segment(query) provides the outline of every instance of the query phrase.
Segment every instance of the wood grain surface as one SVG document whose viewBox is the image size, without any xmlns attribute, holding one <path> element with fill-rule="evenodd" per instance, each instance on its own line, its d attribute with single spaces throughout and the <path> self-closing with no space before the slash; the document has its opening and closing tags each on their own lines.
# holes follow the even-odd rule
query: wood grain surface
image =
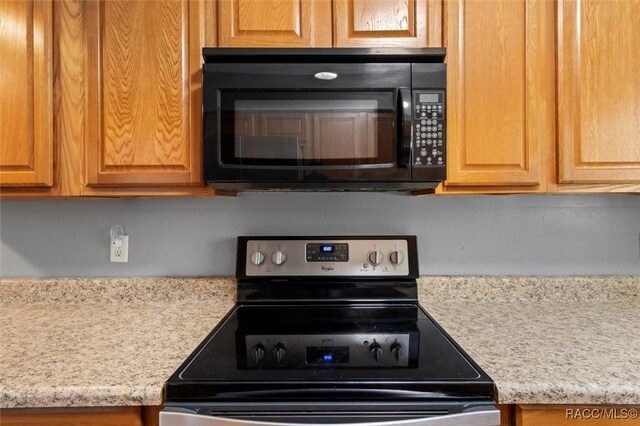
<svg viewBox="0 0 640 426">
<path fill-rule="evenodd" d="M 220 47 L 331 47 L 331 0 L 219 0 L 219 38 Z"/>
<path fill-rule="evenodd" d="M 623 414 L 629 410 L 633 410 L 637 413 L 640 407 L 636 406 L 578 405 L 517 405 L 515 412 L 515 426 L 573 426 L 577 425 L 592 426 L 637 426 L 639 422 L 638 417 L 629 417 L 623 418 Z M 620 418 L 608 418 L 605 416 L 614 416 L 615 414 Z M 598 418 L 586 418 L 592 416 L 600 417 Z"/>
<path fill-rule="evenodd" d="M 63 0 L 53 2 L 53 47 L 54 99 L 53 104 L 55 152 L 54 185 L 49 188 L 2 188 L 1 198 L 43 198 L 55 196 L 142 197 L 165 196 L 210 196 L 214 192 L 207 186 L 152 186 L 148 185 L 95 187 L 87 186 L 85 171 L 86 145 L 90 142 L 88 131 L 96 119 L 89 114 L 88 106 L 90 94 L 96 94 L 96 88 L 88 84 L 88 68 L 92 62 L 86 59 L 95 53 L 96 49 L 87 45 L 88 32 L 94 29 L 86 24 L 91 11 L 92 3 L 79 0 Z M 215 3 L 211 0 L 191 2 L 190 17 L 198 28 L 190 32 L 190 54 L 194 61 L 199 61 L 201 45 L 215 45 L 216 39 Z M 201 112 L 199 62 L 198 70 L 192 77 L 192 101 L 189 106 L 191 116 L 200 117 Z M 201 166 L 195 166 L 201 160 L 201 152 L 194 150 L 194 171 Z M 200 121 L 194 124 L 196 132 L 200 132 Z M 193 136 L 199 143 L 199 137 Z"/>
<path fill-rule="evenodd" d="M 339 47 L 414 47 L 441 46 L 442 18 L 442 0 L 335 0 L 333 4 L 334 12 L 333 26 L 334 34 L 334 46 Z"/>
<path fill-rule="evenodd" d="M 480 2 L 461 0 L 452 0 L 446 3 L 447 22 L 448 102 L 448 174 L 445 189 L 460 187 L 493 187 L 526 187 L 518 191 L 542 191 L 546 190 L 547 142 L 554 137 L 554 86 L 553 35 L 554 23 L 553 8 L 551 2 L 494 0 Z"/>
<path fill-rule="evenodd" d="M 0 93 L 2 97 L 0 104 L 0 186 L 19 186 L 48 187 L 53 185 L 54 154 L 53 121 L 52 1 L 0 1 L 0 55 L 2 62 L 0 69 Z"/>
<path fill-rule="evenodd" d="M 138 1 L 85 2 L 87 30 L 87 49 L 89 92 L 87 98 L 88 122 L 86 140 L 86 178 L 88 186 L 149 186 L 201 184 L 201 114 L 193 114 L 196 104 L 200 105 L 200 53 L 191 48 L 191 43 L 197 42 L 200 34 L 197 2 L 167 0 L 150 2 Z"/>
<path fill-rule="evenodd" d="M 607 183 L 640 184 L 640 0 L 559 0 L 558 5 L 558 153 L 559 183 L 580 183 L 584 184 Z"/>
<path fill-rule="evenodd" d="M 141 407 L 129 407 L 107 408 L 91 407 L 93 408 L 73 408 L 67 409 L 63 408 L 5 409 L 0 410 L 0 425 L 5 426 L 144 426 Z"/>
</svg>

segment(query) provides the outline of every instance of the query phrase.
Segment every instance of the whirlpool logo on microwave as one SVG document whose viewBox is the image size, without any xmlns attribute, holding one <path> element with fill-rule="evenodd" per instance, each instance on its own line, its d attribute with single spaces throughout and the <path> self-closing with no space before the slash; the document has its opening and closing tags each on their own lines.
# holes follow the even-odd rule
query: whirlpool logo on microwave
<svg viewBox="0 0 640 426">
<path fill-rule="evenodd" d="M 333 271 L 334 269 L 334 267 L 328 266 L 321 266 L 321 271 Z"/>
</svg>

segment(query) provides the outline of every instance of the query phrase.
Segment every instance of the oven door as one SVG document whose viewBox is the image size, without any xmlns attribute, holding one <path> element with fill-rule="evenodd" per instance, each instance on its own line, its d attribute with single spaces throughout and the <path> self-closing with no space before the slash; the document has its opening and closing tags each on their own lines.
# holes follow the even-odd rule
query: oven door
<svg viewBox="0 0 640 426">
<path fill-rule="evenodd" d="M 404 410 L 374 413 L 370 412 L 353 412 L 348 415 L 340 412 L 330 413 L 319 411 L 266 413 L 259 415 L 252 413 L 231 416 L 198 414 L 188 408 L 166 407 L 161 411 L 160 416 L 159 426 L 293 426 L 297 425 L 308 426 L 323 426 L 327 424 L 349 426 L 500 426 L 500 413 L 495 404 L 490 403 L 484 406 L 476 406 L 455 414 L 442 415 L 426 414 L 421 414 L 417 411 L 409 411 Z"/>
<path fill-rule="evenodd" d="M 363 63 L 339 64 L 230 64 L 206 63 L 203 71 L 204 179 L 211 182 L 297 183 L 316 182 L 411 181 L 411 169 L 399 159 L 409 157 L 410 141 L 403 147 L 402 138 L 403 115 L 410 109 L 411 64 Z"/>
</svg>

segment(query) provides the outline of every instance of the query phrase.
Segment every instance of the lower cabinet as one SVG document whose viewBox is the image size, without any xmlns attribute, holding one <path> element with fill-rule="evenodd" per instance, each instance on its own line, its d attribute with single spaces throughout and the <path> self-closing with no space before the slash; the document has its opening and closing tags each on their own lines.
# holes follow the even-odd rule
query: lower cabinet
<svg viewBox="0 0 640 426">
<path fill-rule="evenodd" d="M 14 409 L 0 409 L 0 426 L 7 426 L 158 426 L 161 406 L 148 406 L 144 407 L 104 407 L 62 408 L 36 408 Z"/>
<path fill-rule="evenodd" d="M 640 406 L 604 405 L 517 405 L 515 408 L 515 426 L 537 426 L 541 425 L 550 426 L 569 426 L 573 425 L 598 426 L 628 426 L 640 424 L 640 420 L 638 417 L 640 410 Z"/>
<path fill-rule="evenodd" d="M 0 425 L 7 426 L 158 426 L 161 406 L 148 406 L 146 407 L 108 407 L 0 409 Z M 569 426 L 573 425 L 598 426 L 637 426 L 640 422 L 640 406 L 606 405 L 500 405 L 501 417 L 501 426 Z"/>
<path fill-rule="evenodd" d="M 86 408 L 39 408 L 17 409 L 0 409 L 0 425 L 5 426 L 123 426 L 142 426 L 146 425 L 144 417 L 145 410 L 141 407 L 90 407 Z"/>
</svg>

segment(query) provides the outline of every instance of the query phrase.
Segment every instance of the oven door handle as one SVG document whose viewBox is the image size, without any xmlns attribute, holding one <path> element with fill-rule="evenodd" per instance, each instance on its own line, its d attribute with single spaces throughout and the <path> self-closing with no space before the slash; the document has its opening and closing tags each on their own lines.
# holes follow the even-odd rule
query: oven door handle
<svg viewBox="0 0 640 426">
<path fill-rule="evenodd" d="M 495 409 L 447 415 L 443 416 L 392 421 L 378 421 L 362 423 L 346 423 L 334 424 L 334 426 L 500 426 L 500 411 Z M 297 426 L 326 426 L 326 423 L 287 423 L 249 420 L 202 415 L 180 412 L 173 412 L 165 410 L 161 410 L 159 426 Z"/>
<path fill-rule="evenodd" d="M 397 134 L 398 154 L 398 158 L 397 163 L 399 167 L 406 167 L 411 163 L 412 140 L 412 134 L 413 130 L 412 125 L 412 100 L 411 91 L 406 88 L 399 88 L 397 97 L 398 101 L 398 130 Z"/>
</svg>

